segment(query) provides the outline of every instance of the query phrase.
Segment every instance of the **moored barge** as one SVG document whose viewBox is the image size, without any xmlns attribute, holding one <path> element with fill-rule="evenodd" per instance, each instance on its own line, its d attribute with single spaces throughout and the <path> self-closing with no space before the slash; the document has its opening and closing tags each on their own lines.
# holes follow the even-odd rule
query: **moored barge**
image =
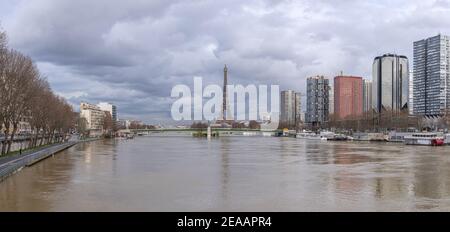
<svg viewBox="0 0 450 232">
<path fill-rule="evenodd" d="M 412 135 L 404 137 L 404 143 L 407 145 L 417 145 L 436 146 L 440 146 L 444 145 L 444 137 L 436 133 L 413 133 Z"/>
</svg>

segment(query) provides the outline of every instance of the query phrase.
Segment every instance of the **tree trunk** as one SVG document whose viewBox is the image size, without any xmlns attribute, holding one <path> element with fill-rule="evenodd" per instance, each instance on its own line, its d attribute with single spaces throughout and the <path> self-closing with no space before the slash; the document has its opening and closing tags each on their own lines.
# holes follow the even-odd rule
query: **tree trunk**
<svg viewBox="0 0 450 232">
<path fill-rule="evenodd" d="M 5 126 L 5 130 L 4 141 L 2 142 L 3 146 L 2 144 L 2 149 L 1 154 L 4 155 L 6 154 L 6 150 L 8 141 L 9 131 L 9 126 Z M 9 123 L 4 123 L 7 124 Z"/>
<path fill-rule="evenodd" d="M 36 147 L 37 146 L 37 142 L 39 138 L 39 128 L 36 128 L 36 130 L 35 139 L 33 143 L 33 147 Z"/>
<path fill-rule="evenodd" d="M 33 134 L 30 138 L 30 142 L 28 147 L 31 148 L 35 147 L 36 145 L 36 141 L 38 138 L 38 129 L 36 128 L 32 131 L 35 131 L 34 137 Z"/>
<path fill-rule="evenodd" d="M 5 134 L 5 138 L 2 142 L 2 153 L 0 153 L 2 155 L 6 154 L 5 153 L 6 143 L 6 136 Z"/>
<path fill-rule="evenodd" d="M 48 140 L 48 144 L 52 144 L 53 143 L 54 131 L 52 131 L 49 135 Z"/>
<path fill-rule="evenodd" d="M 44 130 L 43 129 L 42 133 L 39 146 L 42 146 L 44 141 L 45 135 L 46 134 Z"/>
<path fill-rule="evenodd" d="M 11 146 L 14 141 L 14 138 L 18 128 L 17 127 L 17 123 L 14 123 L 13 125 L 13 129 L 12 133 L 10 137 L 10 139 L 8 143 L 7 153 L 9 153 L 11 150 Z"/>
</svg>

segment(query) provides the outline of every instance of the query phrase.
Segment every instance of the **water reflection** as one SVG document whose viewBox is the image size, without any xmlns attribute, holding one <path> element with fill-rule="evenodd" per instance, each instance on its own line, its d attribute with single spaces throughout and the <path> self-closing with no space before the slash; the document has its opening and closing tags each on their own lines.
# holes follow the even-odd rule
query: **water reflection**
<svg viewBox="0 0 450 232">
<path fill-rule="evenodd" d="M 52 197 L 57 197 L 66 191 L 68 183 L 72 177 L 69 173 L 74 167 L 74 163 L 70 162 L 70 157 L 64 154 L 68 152 L 62 152 L 60 156 L 51 157 L 38 165 L 36 165 L 22 171 L 24 175 L 23 178 L 16 178 L 13 176 L 0 183 L 0 210 L 7 210 L 20 211 L 27 210 L 52 211 Z M 32 173 L 25 173 L 31 170 L 32 168 Z M 16 175 L 23 175 L 20 173 Z"/>
<path fill-rule="evenodd" d="M 225 137 L 208 140 L 186 137 L 153 136 L 149 137 L 139 137 L 133 140 L 106 140 L 80 144 L 45 161 L 24 170 L 0 183 L 0 211 L 201 211 L 206 210 L 219 211 L 361 211 L 450 210 L 450 147 L 417 147 L 400 144 L 314 141 L 286 138 L 240 137 Z"/>
<path fill-rule="evenodd" d="M 228 188 L 230 171 L 229 168 L 229 149 L 230 147 L 228 138 L 224 138 L 220 144 L 221 160 L 220 159 L 221 169 L 221 179 L 222 187 L 220 193 L 221 191 L 221 197 L 223 200 L 224 204 L 227 204 L 228 200 Z"/>
<path fill-rule="evenodd" d="M 414 174 L 414 190 L 415 196 L 433 199 L 449 198 L 450 194 L 450 181 L 449 183 L 450 172 L 448 154 L 444 154 L 432 152 L 426 155 L 416 156 L 414 166 L 417 171 Z"/>
</svg>

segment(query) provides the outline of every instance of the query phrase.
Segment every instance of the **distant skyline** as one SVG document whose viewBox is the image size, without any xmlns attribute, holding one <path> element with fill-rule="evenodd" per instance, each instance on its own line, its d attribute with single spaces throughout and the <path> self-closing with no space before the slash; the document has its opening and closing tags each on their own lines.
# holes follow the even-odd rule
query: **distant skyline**
<svg viewBox="0 0 450 232">
<path fill-rule="evenodd" d="M 10 46 L 32 57 L 46 76 L 55 92 L 67 98 L 76 110 L 81 100 L 93 103 L 110 102 L 117 106 L 119 118 L 136 118 L 148 123 L 170 123 L 171 89 L 176 84 L 192 84 L 193 76 L 201 76 L 206 83 L 223 84 L 223 65 L 228 64 L 228 81 L 232 84 L 280 84 L 281 89 L 290 89 L 306 93 L 306 77 L 324 75 L 331 80 L 342 71 L 344 75 L 355 75 L 371 80 L 372 64 L 375 57 L 389 52 L 408 56 L 412 70 L 413 42 L 439 34 L 450 35 L 450 1 L 443 0 L 427 1 L 412 0 L 384 1 L 328 1 L 324 0 L 284 1 L 236 1 L 166 1 L 158 0 L 133 2 L 97 0 L 93 1 L 45 0 L 24 1 L 20 0 L 0 0 L 0 25 L 8 33 Z"/>
</svg>

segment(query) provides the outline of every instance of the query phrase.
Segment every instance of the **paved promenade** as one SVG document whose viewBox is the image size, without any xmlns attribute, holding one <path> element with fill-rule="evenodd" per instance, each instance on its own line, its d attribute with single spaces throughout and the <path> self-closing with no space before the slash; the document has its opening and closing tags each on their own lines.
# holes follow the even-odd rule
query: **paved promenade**
<svg viewBox="0 0 450 232">
<path fill-rule="evenodd" d="M 56 153 L 66 149 L 82 141 L 71 141 L 63 143 L 49 146 L 35 150 L 24 152 L 22 154 L 18 154 L 10 156 L 0 158 L 0 181 L 4 180 L 5 178 L 24 167 L 32 165 Z"/>
</svg>

